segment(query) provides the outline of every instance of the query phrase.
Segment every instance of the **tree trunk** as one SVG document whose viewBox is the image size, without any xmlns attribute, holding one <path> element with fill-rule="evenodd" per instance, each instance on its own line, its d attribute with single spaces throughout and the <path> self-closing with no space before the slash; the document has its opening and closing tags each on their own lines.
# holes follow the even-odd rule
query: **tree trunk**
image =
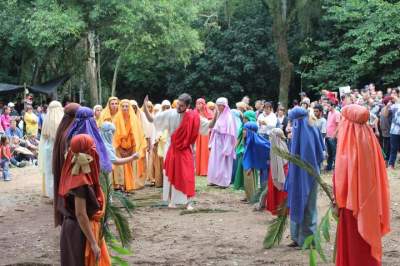
<svg viewBox="0 0 400 266">
<path fill-rule="evenodd" d="M 111 96 L 115 96 L 116 94 L 116 89 L 117 77 L 120 64 L 122 55 L 120 54 L 117 59 L 114 71 L 112 83 L 111 90 Z"/>
<path fill-rule="evenodd" d="M 293 63 L 290 61 L 288 48 L 287 37 L 289 27 L 288 10 L 288 5 L 287 0 L 283 0 L 279 1 L 275 0 L 271 0 L 269 1 L 265 0 L 265 3 L 268 7 L 270 11 L 273 18 L 272 33 L 274 41 L 276 48 L 276 54 L 280 73 L 279 96 L 279 100 L 282 105 L 288 107 L 288 100 L 289 90 L 291 82 L 293 70 Z"/>
<path fill-rule="evenodd" d="M 99 96 L 99 104 L 102 105 L 102 91 L 101 74 L 101 61 L 100 54 L 101 56 L 100 49 L 100 41 L 101 40 L 97 39 L 97 47 L 98 55 L 97 70 L 98 78 Z"/>
<path fill-rule="evenodd" d="M 95 47 L 95 35 L 94 31 L 89 31 L 87 37 L 87 53 L 88 57 L 87 60 L 87 66 L 86 70 L 87 80 L 89 85 L 90 105 L 94 105 L 99 103 L 98 91 L 97 78 L 96 54 Z"/>
</svg>

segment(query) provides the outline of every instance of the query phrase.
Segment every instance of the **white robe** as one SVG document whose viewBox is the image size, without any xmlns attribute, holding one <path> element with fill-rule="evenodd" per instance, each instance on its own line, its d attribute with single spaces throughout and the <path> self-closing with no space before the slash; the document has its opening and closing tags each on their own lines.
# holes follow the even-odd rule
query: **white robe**
<svg viewBox="0 0 400 266">
<path fill-rule="evenodd" d="M 42 137 L 40 141 L 39 148 L 39 156 L 38 161 L 40 170 L 41 170 L 43 181 L 43 194 L 51 199 L 55 198 L 54 197 L 54 181 L 52 167 L 52 157 L 53 153 L 54 141 L 53 139 L 44 138 Z"/>
<path fill-rule="evenodd" d="M 158 113 L 154 118 L 154 124 L 157 132 L 167 130 L 168 134 L 164 150 L 165 151 L 164 158 L 165 158 L 171 142 L 171 136 L 174 132 L 179 126 L 182 120 L 184 114 L 178 113 L 176 109 L 172 109 Z M 168 177 L 165 175 L 165 171 L 163 171 L 163 201 L 168 201 L 169 197 L 170 189 L 171 187 L 171 204 L 187 204 L 187 196 L 183 193 L 170 184 Z M 209 122 L 207 119 L 200 117 L 200 135 L 207 135 L 209 128 Z"/>
</svg>

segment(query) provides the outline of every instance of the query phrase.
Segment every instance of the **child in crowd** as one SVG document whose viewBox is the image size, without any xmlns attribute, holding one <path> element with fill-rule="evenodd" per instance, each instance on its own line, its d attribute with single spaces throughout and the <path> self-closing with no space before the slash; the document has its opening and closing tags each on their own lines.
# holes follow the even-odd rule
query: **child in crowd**
<svg viewBox="0 0 400 266">
<path fill-rule="evenodd" d="M 1 136 L 0 141 L 0 148 L 1 164 L 3 175 L 4 182 L 5 181 L 11 181 L 9 170 L 9 166 L 11 158 L 11 154 L 9 140 L 6 136 Z"/>
</svg>

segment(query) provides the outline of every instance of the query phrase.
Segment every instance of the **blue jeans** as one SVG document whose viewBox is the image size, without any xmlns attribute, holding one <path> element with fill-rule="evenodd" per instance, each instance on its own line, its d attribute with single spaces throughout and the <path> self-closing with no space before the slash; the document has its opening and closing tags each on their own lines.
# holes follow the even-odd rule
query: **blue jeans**
<svg viewBox="0 0 400 266">
<path fill-rule="evenodd" d="M 9 181 L 11 180 L 9 170 L 9 165 L 10 161 L 7 159 L 1 159 L 1 166 L 3 170 L 2 169 L 3 173 L 3 178 L 5 181 Z"/>
<path fill-rule="evenodd" d="M 398 151 L 400 146 L 400 135 L 390 134 L 390 153 L 389 162 L 389 166 L 393 166 L 394 167 L 397 156 Z"/>
<path fill-rule="evenodd" d="M 333 165 L 335 160 L 336 152 L 337 139 L 335 138 L 328 138 L 327 136 L 326 140 L 327 154 L 328 152 L 327 165 L 326 170 L 330 171 L 331 170 L 333 169 Z"/>
<path fill-rule="evenodd" d="M 295 242 L 301 247 L 302 247 L 306 238 L 311 235 L 315 233 L 317 228 L 317 198 L 318 186 L 316 183 L 313 188 L 312 188 L 308 197 L 308 201 L 304 211 L 304 217 L 302 223 L 297 223 L 293 221 L 290 221 L 290 229 L 291 239 Z"/>
</svg>

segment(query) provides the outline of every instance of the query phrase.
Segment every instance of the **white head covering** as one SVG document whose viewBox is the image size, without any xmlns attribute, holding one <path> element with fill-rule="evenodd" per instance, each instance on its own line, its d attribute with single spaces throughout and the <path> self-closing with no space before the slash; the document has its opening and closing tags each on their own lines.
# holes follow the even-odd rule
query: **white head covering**
<svg viewBox="0 0 400 266">
<path fill-rule="evenodd" d="M 56 132 L 63 116 L 64 116 L 64 111 L 62 106 L 60 102 L 56 101 L 52 101 L 49 105 L 43 123 L 41 134 L 44 138 L 51 139 L 55 139 Z"/>
<path fill-rule="evenodd" d="M 168 100 L 163 100 L 161 104 L 161 106 L 171 106 L 171 102 Z"/>
<path fill-rule="evenodd" d="M 138 107 L 138 104 L 136 100 L 130 100 L 129 102 L 131 103 L 129 104 L 133 106 L 134 105 Z"/>
<path fill-rule="evenodd" d="M 94 113 L 98 107 L 99 108 L 100 108 L 101 111 L 103 109 L 101 105 L 95 105 L 93 108 Z"/>
<path fill-rule="evenodd" d="M 223 105 L 227 106 L 228 104 L 228 99 L 224 97 L 221 97 L 217 99 L 216 104 L 219 105 Z"/>
</svg>

